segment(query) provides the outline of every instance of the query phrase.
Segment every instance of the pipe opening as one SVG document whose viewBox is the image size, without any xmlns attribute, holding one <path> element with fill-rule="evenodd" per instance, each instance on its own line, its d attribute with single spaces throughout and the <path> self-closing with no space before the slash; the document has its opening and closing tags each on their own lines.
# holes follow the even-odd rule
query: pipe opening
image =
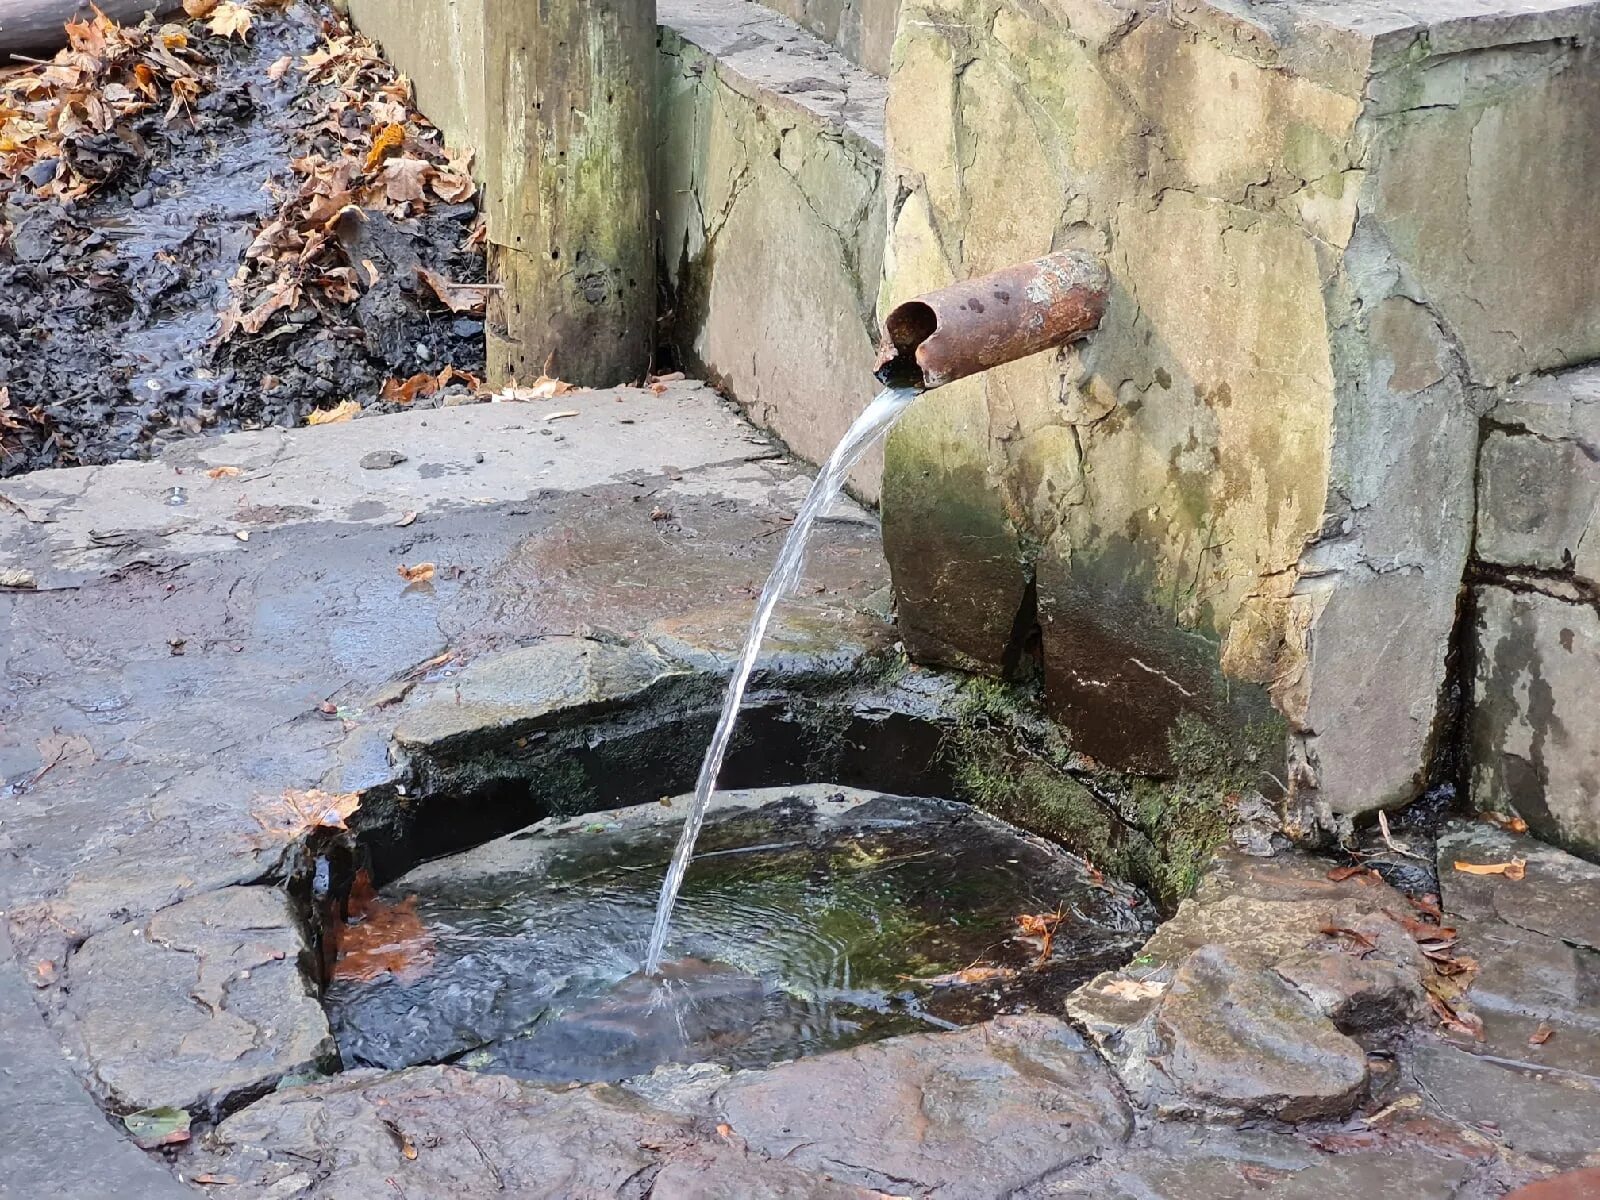
<svg viewBox="0 0 1600 1200">
<path fill-rule="evenodd" d="M 912 300 L 894 308 L 885 319 L 884 327 L 894 353 L 883 361 L 874 373 L 879 382 L 891 387 L 910 387 L 920 391 L 926 388 L 923 369 L 916 356 L 916 350 L 938 329 L 938 316 L 931 306 L 920 300 Z"/>
</svg>

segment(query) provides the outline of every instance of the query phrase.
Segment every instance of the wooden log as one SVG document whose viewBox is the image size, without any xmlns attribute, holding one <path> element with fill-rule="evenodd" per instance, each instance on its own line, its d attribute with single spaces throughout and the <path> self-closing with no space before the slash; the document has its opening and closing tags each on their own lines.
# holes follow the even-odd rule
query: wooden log
<svg viewBox="0 0 1600 1200">
<path fill-rule="evenodd" d="M 39 56 L 51 54 L 66 43 L 63 28 L 68 21 L 93 16 L 89 0 L 0 0 L 0 67 L 11 65 L 8 56 L 12 54 Z M 123 24 L 137 24 L 150 12 L 163 13 L 179 7 L 177 0 L 102 0 L 98 7 L 112 19 Z"/>
<path fill-rule="evenodd" d="M 649 369 L 654 344 L 656 296 L 654 238 L 650 193 L 656 35 L 655 0 L 494 0 L 485 7 L 487 142 L 484 162 L 491 270 L 504 288 L 492 296 L 487 321 L 488 369 L 491 382 L 530 381 L 546 371 L 572 383 L 603 387 L 642 379 Z"/>
</svg>

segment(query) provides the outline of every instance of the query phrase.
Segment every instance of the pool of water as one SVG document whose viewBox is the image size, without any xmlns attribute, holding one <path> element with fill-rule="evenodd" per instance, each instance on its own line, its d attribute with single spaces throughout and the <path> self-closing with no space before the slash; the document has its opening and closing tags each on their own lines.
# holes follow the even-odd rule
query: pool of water
<svg viewBox="0 0 1600 1200">
<path fill-rule="evenodd" d="M 1136 889 L 1104 878 L 1080 859 L 957 803 L 816 786 L 720 794 L 716 799 L 683 889 L 666 963 L 657 978 L 639 972 L 661 883 L 686 805 L 684 798 L 571 821 L 544 823 L 415 870 L 356 905 L 355 922 L 332 931 L 345 942 L 324 996 L 346 1066 L 396 1067 L 438 1060 L 538 1080 L 616 1080 L 674 1061 L 754 1066 L 887 1036 L 978 1021 L 1003 1011 L 1053 1007 L 1077 982 L 1128 959 L 1153 926 L 1154 910 Z"/>
</svg>

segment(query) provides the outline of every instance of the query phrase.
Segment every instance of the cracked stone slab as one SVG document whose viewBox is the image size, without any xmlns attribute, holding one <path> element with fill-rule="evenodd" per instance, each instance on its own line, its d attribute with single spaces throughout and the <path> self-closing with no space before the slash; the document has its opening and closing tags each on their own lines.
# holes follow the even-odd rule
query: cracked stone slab
<svg viewBox="0 0 1600 1200">
<path fill-rule="evenodd" d="M 1592 590 L 1580 590 L 1575 580 L 1539 577 L 1507 581 L 1507 586 L 1484 585 L 1475 589 L 1473 705 L 1470 719 L 1472 800 L 1476 809 L 1518 813 L 1537 836 L 1590 856 L 1600 855 L 1600 717 L 1593 701 L 1593 684 L 1600 667 L 1600 616 Z"/>
<path fill-rule="evenodd" d="M 1449 1045 L 1425 1042 L 1413 1047 L 1406 1062 L 1411 1080 L 1453 1118 L 1490 1129 L 1504 1146 L 1553 1165 L 1567 1167 L 1585 1165 L 1600 1144 L 1600 1090 L 1593 1082 L 1554 1072 L 1498 1062 Z"/>
<path fill-rule="evenodd" d="M 0 1199 L 13 1200 L 180 1200 L 194 1195 L 118 1133 L 82 1087 L 42 1023 L 37 1006 L 15 960 L 9 940 L 0 923 L 0 1128 L 5 1130 L 5 1157 L 0 1173 Z"/>
<path fill-rule="evenodd" d="M 283 1078 L 332 1066 L 337 1059 L 325 1016 L 302 973 L 300 959 L 308 950 L 285 893 L 271 887 L 234 887 L 197 896 L 156 913 L 145 922 L 119 926 L 91 936 L 68 961 L 65 1009 L 74 1022 L 69 1029 L 91 1074 L 111 1104 L 123 1109 L 175 1106 L 213 1115 L 269 1090 Z"/>
<path fill-rule="evenodd" d="M 542 489 L 559 490 L 600 484 L 671 465 L 680 470 L 753 457 L 750 430 L 710 389 L 693 381 L 666 384 L 664 392 L 623 388 L 568 394 L 559 405 L 578 414 L 555 423 L 543 421 L 551 406 L 538 403 L 504 402 L 394 414 L 296 430 L 273 429 L 183 441 L 154 461 L 39 472 L 0 484 L 0 567 L 30 570 L 41 588 L 66 586 L 143 557 L 251 553 L 248 539 L 268 530 L 312 522 L 391 527 L 411 512 L 424 521 L 431 513 L 528 499 Z M 403 446 L 410 458 L 381 473 L 358 469 L 364 456 Z M 232 466 L 239 474 L 211 479 L 208 470 Z"/>
<path fill-rule="evenodd" d="M 1047 1015 L 1003 1017 L 957 1032 L 902 1037 L 737 1076 L 717 1092 L 712 1103 L 733 1132 L 754 1148 L 790 1163 L 886 1193 L 965 1200 L 1005 1197 L 1049 1171 L 1120 1145 L 1129 1135 L 1132 1121 L 1117 1089 L 1092 1052 L 1068 1025 Z"/>
<path fill-rule="evenodd" d="M 606 1086 L 561 1090 L 444 1067 L 423 1067 L 395 1073 L 356 1070 L 329 1082 L 284 1090 L 227 1119 L 198 1147 L 190 1166 L 237 1181 L 206 1190 L 220 1200 L 328 1200 L 402 1194 L 410 1200 L 448 1200 L 501 1194 L 539 1200 L 613 1197 L 658 1200 L 770 1200 L 800 1196 L 826 1200 L 871 1200 L 872 1192 L 818 1176 L 798 1165 L 766 1161 L 700 1123 L 653 1108 L 626 1092 Z"/>
<path fill-rule="evenodd" d="M 1488 823 L 1454 823 L 1439 837 L 1437 853 L 1442 902 L 1446 912 L 1479 919 L 1493 919 L 1593 951 L 1600 950 L 1600 867 L 1527 836 L 1515 834 Z M 1525 875 L 1513 880 L 1501 875 L 1476 875 L 1454 869 L 1454 863 L 1487 864 L 1510 862 L 1513 858 L 1525 861 Z"/>
<path fill-rule="evenodd" d="M 1019 1200 L 1045 1200 L 1049 1197 L 1091 1197 L 1101 1200 L 1237 1200 L 1269 1196 L 1276 1200 L 1319 1200 L 1402 1195 L 1422 1200 L 1453 1200 L 1473 1172 L 1473 1163 L 1409 1149 L 1390 1153 L 1347 1153 L 1334 1156 L 1296 1139 L 1246 1130 L 1170 1128 L 1153 1129 L 1148 1142 L 1053 1178 L 1024 1192 Z"/>
<path fill-rule="evenodd" d="M 665 679 L 689 672 L 648 645 L 580 637 L 555 637 L 470 664 L 422 702 L 407 705 L 393 731 L 394 740 L 404 748 L 438 750 L 465 737 L 485 735 L 510 738 L 538 728 L 553 718 L 578 719 L 637 697 Z"/>
</svg>

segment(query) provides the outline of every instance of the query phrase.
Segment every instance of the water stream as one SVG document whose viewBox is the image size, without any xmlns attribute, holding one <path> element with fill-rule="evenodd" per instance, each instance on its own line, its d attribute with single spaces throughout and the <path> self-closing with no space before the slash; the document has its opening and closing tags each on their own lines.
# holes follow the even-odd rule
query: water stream
<svg viewBox="0 0 1600 1200">
<path fill-rule="evenodd" d="M 792 525 L 775 564 L 763 588 L 741 652 L 726 691 L 719 719 L 698 776 L 693 800 L 662 887 L 644 965 L 646 975 L 658 975 L 670 930 L 674 907 L 723 763 L 751 673 L 769 624 L 780 600 L 796 585 L 803 571 L 806 551 L 813 526 L 841 492 L 849 471 L 869 448 L 883 436 L 918 393 L 913 388 L 886 387 L 855 420 L 817 476 Z"/>
</svg>

